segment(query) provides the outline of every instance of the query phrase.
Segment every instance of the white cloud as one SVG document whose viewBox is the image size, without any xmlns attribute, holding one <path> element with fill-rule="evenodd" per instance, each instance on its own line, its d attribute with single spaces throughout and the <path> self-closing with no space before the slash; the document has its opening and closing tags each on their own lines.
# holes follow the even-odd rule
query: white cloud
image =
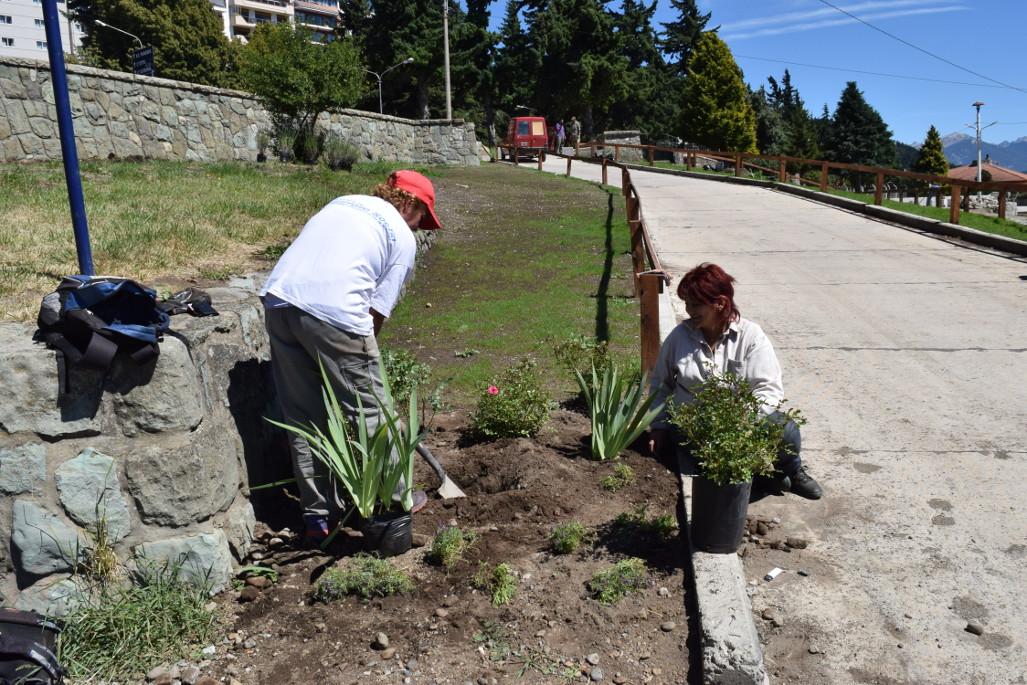
<svg viewBox="0 0 1027 685">
<path fill-rule="evenodd" d="M 726 40 L 737 40 L 749 38 L 784 34 L 858 23 L 856 19 L 839 14 L 834 10 L 826 9 L 838 18 L 826 18 L 813 21 L 802 22 L 799 18 L 782 19 L 783 15 L 776 17 L 768 17 L 761 23 L 752 23 L 762 21 L 757 19 L 722 26 L 719 35 Z M 964 5 L 946 5 L 893 10 L 898 4 L 928 4 L 920 0 L 899 0 L 896 2 L 887 4 L 893 11 L 861 13 L 860 18 L 868 21 L 909 16 L 945 13 L 968 10 Z M 810 13 L 793 13 L 793 15 L 802 15 L 807 19 L 815 18 Z M 785 26 L 772 27 L 772 24 L 796 21 Z M 855 6 L 844 8 L 848 11 L 854 11 Z M 865 3 L 867 4 L 882 5 L 886 3 Z M 816 16 L 824 16 L 818 10 Z M 769 28 L 756 28 L 762 25 Z M 740 25 L 747 22 L 745 27 Z"/>
</svg>

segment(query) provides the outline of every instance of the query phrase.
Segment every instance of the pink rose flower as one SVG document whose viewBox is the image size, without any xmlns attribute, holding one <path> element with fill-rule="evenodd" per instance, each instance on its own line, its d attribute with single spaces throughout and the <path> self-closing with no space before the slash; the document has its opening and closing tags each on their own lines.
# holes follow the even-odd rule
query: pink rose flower
<svg viewBox="0 0 1027 685">
<path fill-rule="evenodd" d="M 488 394 L 492 395 L 496 395 L 500 392 L 499 391 L 498 387 L 494 385 L 490 385 L 487 390 Z"/>
</svg>

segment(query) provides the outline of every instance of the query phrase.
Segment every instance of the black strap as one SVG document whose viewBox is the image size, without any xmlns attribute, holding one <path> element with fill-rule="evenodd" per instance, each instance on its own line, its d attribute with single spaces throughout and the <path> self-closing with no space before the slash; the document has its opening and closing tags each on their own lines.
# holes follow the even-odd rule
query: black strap
<svg viewBox="0 0 1027 685">
<path fill-rule="evenodd" d="M 63 683 L 62 670 L 52 652 L 46 647 L 35 641 L 8 634 L 0 634 L 0 658 L 7 660 L 23 660 L 33 664 L 44 671 L 49 677 L 51 683 Z M 34 682 L 32 680 L 25 678 L 25 682 Z"/>
</svg>

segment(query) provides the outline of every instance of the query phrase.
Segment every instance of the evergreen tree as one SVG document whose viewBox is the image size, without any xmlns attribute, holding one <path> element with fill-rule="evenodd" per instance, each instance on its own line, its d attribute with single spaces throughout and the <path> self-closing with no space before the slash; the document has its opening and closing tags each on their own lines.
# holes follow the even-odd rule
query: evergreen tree
<svg viewBox="0 0 1027 685">
<path fill-rule="evenodd" d="M 773 154 L 781 154 L 804 158 L 817 158 L 820 153 L 819 137 L 816 125 L 806 108 L 798 91 L 792 84 L 789 70 L 784 71 L 780 84 L 772 76 L 767 78 L 771 88 L 768 99 L 769 105 L 777 114 L 781 126 L 773 134 L 772 148 L 764 151 Z"/>
<path fill-rule="evenodd" d="M 841 96 L 833 116 L 826 153 L 831 161 L 879 166 L 894 166 L 896 159 L 895 147 L 891 134 L 879 113 L 867 103 L 855 82 L 848 82 Z"/>
<path fill-rule="evenodd" d="M 504 134 L 507 117 L 514 113 L 517 106 L 532 106 L 534 102 L 535 90 L 533 77 L 542 69 L 542 57 L 531 43 L 528 36 L 521 23 L 520 14 L 522 3 L 517 0 L 507 0 L 504 17 L 497 40 L 501 46 L 498 50 L 495 59 L 496 107 L 503 115 L 496 118 L 496 125 L 504 129 L 500 134 Z M 531 74 L 533 78 L 526 78 L 526 74 Z"/>
<path fill-rule="evenodd" d="M 68 0 L 68 17 L 82 26 L 82 44 L 87 63 L 98 67 L 132 71 L 132 50 L 139 46 L 134 39 L 96 23 L 100 20 L 138 36 L 144 44 L 153 46 L 155 72 L 159 77 L 214 86 L 236 86 L 235 50 L 223 33 L 221 20 L 207 0 Z"/>
<path fill-rule="evenodd" d="M 920 148 L 919 155 L 913 167 L 916 172 L 945 176 L 949 170 L 949 163 L 944 154 L 943 147 L 940 135 L 936 128 L 932 124 L 927 133 L 924 142 Z"/>
<path fill-rule="evenodd" d="M 671 56 L 677 75 L 684 76 L 687 70 L 690 57 L 711 16 L 711 13 L 702 14 L 697 7 L 696 0 L 670 0 L 670 4 L 678 13 L 678 18 L 674 21 L 662 24 L 664 28 L 662 44 L 663 51 Z M 711 30 L 716 31 L 718 27 Z"/>
<path fill-rule="evenodd" d="M 728 46 L 712 31 L 701 35 L 690 58 L 682 101 L 681 136 L 687 140 L 716 150 L 756 152 L 756 119 L 741 70 L 735 62 Z"/>
<path fill-rule="evenodd" d="M 666 95 L 681 90 L 681 81 L 665 62 L 659 48 L 659 40 L 651 21 L 657 5 L 655 0 L 650 4 L 633 0 L 623 0 L 620 12 L 613 15 L 614 29 L 620 46 L 619 50 L 627 59 L 632 85 L 626 96 L 612 105 L 606 122 L 609 128 L 640 130 L 644 141 L 651 142 L 667 138 L 672 135 L 680 114 L 677 99 Z"/>
<path fill-rule="evenodd" d="M 780 112 L 773 105 L 765 88 L 762 85 L 759 89 L 750 93 L 750 100 L 756 120 L 756 143 L 759 151 L 767 155 L 780 154 L 787 136 Z"/>
<path fill-rule="evenodd" d="M 541 72 L 525 73 L 520 76 L 533 81 L 536 87 L 533 102 L 536 109 L 552 118 L 572 114 L 580 115 L 584 135 L 590 135 L 605 122 L 607 110 L 629 92 L 628 59 L 619 52 L 619 41 L 613 29 L 613 18 L 600 0 L 550 0 L 545 3 L 528 9 L 526 13 L 529 24 L 529 40 L 541 58 Z"/>
</svg>

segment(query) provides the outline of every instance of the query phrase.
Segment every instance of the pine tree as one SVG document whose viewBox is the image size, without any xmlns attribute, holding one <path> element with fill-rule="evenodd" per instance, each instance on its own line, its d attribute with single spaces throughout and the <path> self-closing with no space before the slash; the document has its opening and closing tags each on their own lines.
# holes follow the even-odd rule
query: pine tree
<svg viewBox="0 0 1027 685">
<path fill-rule="evenodd" d="M 153 47 L 155 73 L 160 77 L 214 86 L 236 86 L 235 51 L 223 32 L 221 21 L 207 0 L 68 0 L 68 16 L 82 27 L 82 44 L 87 63 L 100 67 L 132 71 L 131 52 L 137 45 L 134 39 L 95 23 L 100 20 L 136 35 L 146 44 Z"/>
<path fill-rule="evenodd" d="M 832 119 L 831 131 L 826 152 L 831 161 L 878 166 L 894 166 L 896 159 L 895 147 L 891 134 L 879 113 L 867 103 L 855 82 L 848 82 L 841 96 Z"/>
<path fill-rule="evenodd" d="M 663 51 L 673 58 L 671 62 L 674 66 L 678 75 L 684 76 L 687 70 L 690 57 L 711 16 L 711 13 L 702 14 L 699 10 L 695 0 L 670 0 L 670 4 L 678 13 L 678 18 L 674 21 L 662 24 L 664 28 L 664 35 L 662 43 Z"/>
<path fill-rule="evenodd" d="M 728 46 L 712 31 L 702 34 L 689 61 L 686 81 L 682 101 L 681 135 L 687 140 L 716 150 L 756 152 L 756 119 L 741 70 L 735 62 Z"/>
<path fill-rule="evenodd" d="M 914 165 L 914 171 L 942 176 L 946 175 L 950 167 L 947 159 L 944 154 L 941 136 L 933 124 L 929 129 L 919 152 L 919 156 Z"/>
</svg>

